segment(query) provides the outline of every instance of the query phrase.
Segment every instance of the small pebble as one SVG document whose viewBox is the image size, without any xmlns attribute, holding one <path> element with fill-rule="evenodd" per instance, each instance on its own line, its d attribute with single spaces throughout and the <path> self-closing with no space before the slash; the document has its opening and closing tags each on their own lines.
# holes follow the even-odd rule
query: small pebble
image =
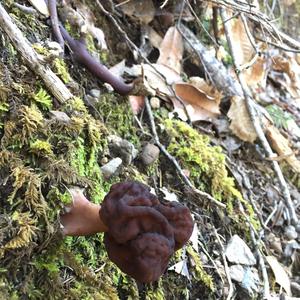
<svg viewBox="0 0 300 300">
<path fill-rule="evenodd" d="M 285 228 L 285 233 L 284 231 L 285 237 L 289 240 L 293 240 L 297 238 L 298 234 L 294 226 L 290 225 Z"/>
<path fill-rule="evenodd" d="M 148 143 L 143 149 L 141 154 L 141 158 L 142 162 L 146 165 L 149 165 L 155 162 L 159 156 L 160 151 L 158 147 L 153 144 Z"/>
<path fill-rule="evenodd" d="M 100 90 L 96 89 L 91 89 L 89 93 L 92 97 L 97 98 L 99 98 L 101 94 Z"/>
<path fill-rule="evenodd" d="M 65 123 L 69 123 L 71 119 L 70 118 L 65 112 L 51 110 L 50 113 L 51 117 L 57 121 L 60 122 Z"/>
<path fill-rule="evenodd" d="M 108 179 L 117 173 L 117 172 L 122 164 L 122 159 L 118 157 L 113 159 L 103 166 L 101 168 L 102 173 L 104 177 L 104 178 Z"/>
<path fill-rule="evenodd" d="M 153 109 L 157 109 L 160 108 L 160 99 L 156 97 L 152 97 L 150 100 L 150 104 Z"/>
<path fill-rule="evenodd" d="M 108 140 L 109 144 L 108 144 L 110 152 L 113 157 L 120 157 L 125 165 L 128 165 L 132 163 L 132 162 L 136 157 L 138 153 L 138 151 L 132 143 L 118 136 L 114 135 L 109 135 Z"/>
</svg>

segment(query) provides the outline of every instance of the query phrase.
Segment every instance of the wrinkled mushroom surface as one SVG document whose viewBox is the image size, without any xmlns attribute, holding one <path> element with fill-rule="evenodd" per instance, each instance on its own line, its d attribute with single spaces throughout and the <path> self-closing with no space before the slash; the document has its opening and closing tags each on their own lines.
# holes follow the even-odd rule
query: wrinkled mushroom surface
<svg viewBox="0 0 300 300">
<path fill-rule="evenodd" d="M 188 241 L 193 229 L 193 222 L 188 208 L 176 202 L 171 202 L 164 204 L 160 203 L 156 196 L 150 193 L 150 188 L 140 182 L 124 182 L 113 185 L 110 191 L 106 196 L 102 204 L 100 215 L 101 219 L 108 228 L 108 232 L 105 233 L 105 243 L 110 259 L 124 272 L 136 279 L 137 281 L 145 283 L 154 281 L 158 279 L 166 269 L 171 255 Z"/>
</svg>

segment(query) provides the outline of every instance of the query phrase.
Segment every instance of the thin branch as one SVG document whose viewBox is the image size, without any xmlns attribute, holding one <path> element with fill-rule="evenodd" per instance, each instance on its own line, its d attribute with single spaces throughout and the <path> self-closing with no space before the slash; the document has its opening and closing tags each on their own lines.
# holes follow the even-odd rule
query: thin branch
<svg viewBox="0 0 300 300">
<path fill-rule="evenodd" d="M 224 266 L 225 272 L 229 286 L 229 289 L 228 294 L 226 299 L 228 300 L 232 299 L 233 293 L 234 291 L 232 282 L 229 269 L 228 264 L 226 259 L 224 246 L 221 241 L 218 233 L 215 227 L 213 226 L 214 233 L 216 237 L 220 247 L 221 253 Z"/>
<path fill-rule="evenodd" d="M 172 163 L 175 167 L 180 176 L 187 186 L 191 189 L 194 194 L 203 197 L 213 203 L 223 208 L 227 208 L 225 204 L 218 201 L 208 194 L 195 188 L 191 181 L 189 179 L 184 173 L 182 169 L 175 158 L 171 155 L 160 141 L 157 133 L 153 115 L 151 107 L 148 99 L 146 96 L 145 101 L 145 107 L 150 121 L 150 125 L 152 133 L 154 138 L 155 144 L 159 147 L 161 151 Z"/>
<path fill-rule="evenodd" d="M 53 73 L 51 69 L 41 62 L 36 51 L 32 48 L 30 43 L 20 30 L 13 22 L 11 18 L 4 8 L 0 2 L 0 26 L 3 30 L 8 36 L 16 49 L 19 52 L 29 68 L 35 73 L 44 81 L 45 85 L 57 100 L 62 103 L 65 102 L 74 97 L 57 75 Z"/>
</svg>

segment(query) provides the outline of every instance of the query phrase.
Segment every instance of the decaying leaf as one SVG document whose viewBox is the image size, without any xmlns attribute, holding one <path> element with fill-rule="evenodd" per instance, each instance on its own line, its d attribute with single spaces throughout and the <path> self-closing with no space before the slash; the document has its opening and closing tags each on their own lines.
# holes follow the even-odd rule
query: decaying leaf
<svg viewBox="0 0 300 300">
<path fill-rule="evenodd" d="M 220 114 L 219 107 L 220 102 L 221 98 L 221 94 L 215 90 L 204 81 L 200 78 L 193 78 L 192 83 L 177 83 L 173 85 L 176 96 L 171 98 L 174 106 L 174 110 L 179 116 L 183 120 L 187 120 L 185 109 L 188 111 L 189 117 L 192 121 L 209 120 L 215 117 Z"/>
<path fill-rule="evenodd" d="M 182 80 L 179 74 L 172 69 L 167 66 L 156 64 L 152 64 L 153 68 L 149 65 L 144 65 L 140 67 L 140 75 L 144 75 L 145 85 L 152 96 L 158 94 L 170 96 L 173 94 L 171 86 L 174 83 L 178 82 Z"/>
<path fill-rule="evenodd" d="M 265 86 L 266 72 L 266 66 L 265 68 L 266 63 L 266 59 L 263 57 L 258 57 L 253 65 L 249 68 L 244 71 L 244 77 L 249 87 L 253 87 L 258 84 L 262 85 L 260 86 Z"/>
<path fill-rule="evenodd" d="M 133 0 L 129 1 L 119 0 L 119 4 L 118 6 L 126 15 L 130 17 L 137 18 L 141 23 L 146 24 L 150 23 L 153 19 L 155 14 L 155 8 L 153 3 L 152 0 Z"/>
<path fill-rule="evenodd" d="M 189 279 L 190 277 L 187 265 L 187 259 L 185 259 L 181 261 L 170 267 L 168 270 L 173 270 L 177 273 L 182 275 L 188 278 Z"/>
<path fill-rule="evenodd" d="M 290 165 L 294 172 L 300 173 L 300 162 L 296 157 L 289 145 L 289 141 L 283 136 L 277 128 L 272 125 L 266 127 L 266 135 L 271 144 L 272 148 L 275 150 L 278 155 L 284 157 L 284 160 Z"/>
<path fill-rule="evenodd" d="M 144 26 L 145 34 L 148 38 L 152 46 L 158 49 L 159 49 L 163 39 L 162 38 L 153 28 L 147 25 Z"/>
<path fill-rule="evenodd" d="M 241 140 L 253 143 L 256 140 L 257 136 L 255 129 L 250 119 L 245 102 L 241 97 L 235 96 L 231 98 L 231 105 L 227 115 L 231 120 L 230 128 L 234 134 L 240 138 Z"/>
<path fill-rule="evenodd" d="M 273 69 L 287 74 L 287 78 L 284 78 L 287 80 L 281 80 L 283 85 L 291 95 L 294 98 L 300 98 L 300 67 L 296 60 L 292 57 L 284 58 L 286 57 L 280 56 L 279 55 L 272 58 L 273 62 Z"/>
<path fill-rule="evenodd" d="M 164 65 L 169 67 L 178 73 L 182 72 L 181 71 L 181 63 L 183 52 L 183 43 L 182 36 L 179 32 L 176 27 L 170 27 L 164 37 L 159 49 L 160 53 L 157 63 L 158 64 Z"/>
<path fill-rule="evenodd" d="M 237 66 L 238 65 L 242 65 L 250 61 L 254 55 L 254 51 L 253 47 L 250 42 L 248 37 L 243 23 L 241 19 L 239 18 L 233 21 L 232 30 L 231 32 L 233 41 L 234 41 L 234 46 L 237 50 L 238 49 L 235 53 L 235 58 Z"/>
<path fill-rule="evenodd" d="M 239 50 L 235 52 L 236 62 L 238 66 L 241 66 L 249 64 L 251 65 L 243 70 L 242 71 L 245 79 L 249 87 L 253 87 L 258 84 L 262 84 L 266 76 L 266 70 L 265 66 L 266 62 L 266 57 L 258 57 L 255 59 L 255 51 L 252 45 L 246 32 L 245 27 L 241 19 L 240 18 L 235 20 L 232 29 L 232 34 L 235 48 Z M 254 63 L 250 63 L 254 57 L 255 60 Z M 250 26 L 250 24 L 247 25 Z"/>
<path fill-rule="evenodd" d="M 198 238 L 199 232 L 197 224 L 195 222 L 192 234 L 190 238 L 190 240 L 192 244 L 192 246 L 197 253 L 199 253 L 199 245 L 198 245 L 199 243 Z"/>
<path fill-rule="evenodd" d="M 291 296 L 290 280 L 288 275 L 282 266 L 277 260 L 276 257 L 272 256 L 266 256 L 266 259 L 270 266 L 275 276 L 275 279 L 278 284 L 283 287 L 286 292 L 289 295 L 287 296 Z"/>
<path fill-rule="evenodd" d="M 43 0 L 29 0 L 29 1 L 34 7 L 37 11 L 47 17 L 49 17 L 49 12 L 48 7 L 45 1 Z"/>
</svg>

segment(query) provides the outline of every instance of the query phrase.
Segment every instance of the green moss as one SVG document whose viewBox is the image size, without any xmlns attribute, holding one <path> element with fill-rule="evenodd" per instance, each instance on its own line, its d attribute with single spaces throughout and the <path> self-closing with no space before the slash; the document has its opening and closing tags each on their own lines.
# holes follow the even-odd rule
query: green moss
<svg viewBox="0 0 300 300">
<path fill-rule="evenodd" d="M 55 58 L 53 62 L 54 68 L 55 73 L 62 79 L 64 83 L 66 83 L 70 82 L 71 78 L 67 68 L 66 64 L 63 59 L 59 58 Z"/>
<path fill-rule="evenodd" d="M 72 202 L 72 197 L 69 191 L 67 190 L 63 192 L 60 191 L 58 187 L 52 187 L 47 195 L 47 199 L 48 201 L 52 201 L 54 203 L 61 202 L 61 204 L 62 206 L 71 204 Z"/>
<path fill-rule="evenodd" d="M 96 107 L 99 111 L 101 115 L 105 117 L 104 122 L 107 128 L 116 133 L 123 138 L 131 142 L 139 148 L 140 140 L 137 134 L 137 129 L 134 123 L 134 116 L 131 108 L 127 100 L 126 101 L 118 96 L 118 99 L 115 94 L 110 93 L 101 95 L 98 103 Z"/>
<path fill-rule="evenodd" d="M 45 110 L 48 110 L 52 108 L 52 100 L 50 96 L 47 92 L 47 91 L 42 88 L 38 88 L 40 89 L 33 95 L 33 99 L 36 103 L 36 104 L 40 105 L 41 108 Z"/>
<path fill-rule="evenodd" d="M 193 268 L 194 270 L 194 275 L 196 279 L 202 282 L 212 293 L 215 289 L 214 283 L 212 278 L 204 269 L 201 262 L 199 255 L 195 252 L 191 246 L 188 246 L 187 248 L 187 252 L 191 258 L 193 262 L 194 266 Z"/>
<path fill-rule="evenodd" d="M 0 129 L 3 127 L 4 123 L 3 121 L 5 116 L 9 110 L 9 104 L 7 101 L 9 89 L 3 85 L 0 84 Z"/>
<path fill-rule="evenodd" d="M 53 155 L 52 149 L 52 145 L 49 142 L 38 139 L 33 142 L 30 143 L 30 151 L 35 154 L 44 156 L 49 155 Z"/>
<path fill-rule="evenodd" d="M 165 300 L 166 298 L 164 294 L 162 282 L 162 280 L 160 279 L 156 288 L 152 287 L 148 288 L 146 292 L 145 299 L 148 300 Z"/>
<path fill-rule="evenodd" d="M 101 171 L 100 167 L 98 163 L 98 155 L 102 145 L 97 143 L 97 139 L 100 139 L 101 134 L 100 136 L 99 132 L 92 134 L 93 131 L 90 130 L 90 141 L 92 145 L 86 143 L 82 138 L 78 138 L 76 142 L 70 147 L 69 158 L 71 166 L 75 168 L 79 175 L 87 177 L 91 181 L 89 193 L 91 200 L 96 203 L 100 203 L 103 199 L 107 191 L 103 186 L 103 180 Z"/>
<path fill-rule="evenodd" d="M 74 97 L 71 99 L 66 103 L 65 103 L 64 107 L 67 112 L 69 111 L 71 112 L 76 111 L 82 113 L 87 114 L 87 110 L 82 99 L 78 97 Z"/>
<path fill-rule="evenodd" d="M 48 57 L 50 53 L 49 50 L 45 47 L 44 47 L 39 43 L 35 43 L 33 44 L 32 45 L 33 49 L 39 54 L 40 54 L 47 57 L 47 55 Z"/>
<path fill-rule="evenodd" d="M 210 141 L 208 136 L 202 135 L 185 123 L 180 121 L 166 120 L 165 123 L 165 128 L 171 139 L 167 150 L 178 159 L 182 167 L 190 171 L 190 178 L 196 187 L 209 193 L 216 199 L 227 204 L 227 211 L 233 220 L 234 219 L 238 224 L 240 216 L 234 211 L 234 207 L 238 205 L 238 201 L 242 202 L 245 205 L 251 220 L 256 228 L 260 227 L 258 222 L 254 216 L 255 215 L 251 205 L 244 200 L 241 194 L 235 187 L 234 179 L 229 176 L 226 167 L 226 157 L 222 152 L 222 148 L 218 146 L 211 146 Z"/>
</svg>

